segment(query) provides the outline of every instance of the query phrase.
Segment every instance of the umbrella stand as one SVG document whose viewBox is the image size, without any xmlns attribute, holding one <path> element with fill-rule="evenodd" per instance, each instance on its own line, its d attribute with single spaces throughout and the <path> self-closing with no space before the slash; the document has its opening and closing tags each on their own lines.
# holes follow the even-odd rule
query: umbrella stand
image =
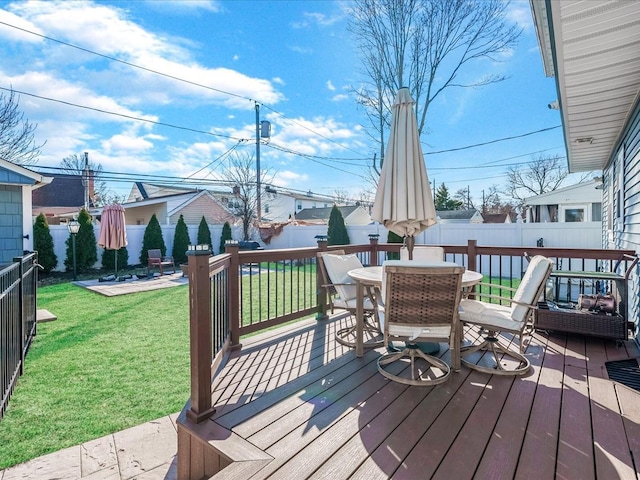
<svg viewBox="0 0 640 480">
<path fill-rule="evenodd" d="M 415 242 L 415 237 L 411 235 L 405 237 L 405 244 L 407 248 L 409 259 L 409 260 L 413 260 L 413 254 Z"/>
</svg>

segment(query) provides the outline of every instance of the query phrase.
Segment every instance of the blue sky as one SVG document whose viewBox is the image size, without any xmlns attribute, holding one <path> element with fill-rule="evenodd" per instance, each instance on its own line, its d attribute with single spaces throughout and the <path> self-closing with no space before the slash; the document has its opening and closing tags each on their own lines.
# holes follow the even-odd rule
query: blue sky
<svg viewBox="0 0 640 480">
<path fill-rule="evenodd" d="M 230 149 L 255 154 L 255 100 L 261 104 L 260 119 L 272 121 L 272 140 L 261 148 L 261 167 L 274 173 L 273 185 L 328 195 L 342 189 L 357 198 L 363 192 L 373 193 L 365 168 L 377 149 L 367 134 L 368 121 L 350 92 L 362 82 L 356 48 L 347 26 L 350 1 L 152 1 L 82 2 L 0 2 L 0 87 L 21 91 L 20 107 L 30 121 L 37 124 L 37 140 L 46 142 L 37 166 L 58 166 L 64 156 L 86 152 L 108 172 L 125 173 L 151 182 L 149 175 L 217 179 Z M 470 79 L 497 72 L 509 77 L 503 82 L 478 89 L 449 89 L 430 110 L 428 129 L 422 139 L 428 173 L 433 184 L 445 183 L 451 192 L 469 187 L 475 202 L 492 186 L 504 187 L 506 165 L 525 163 L 540 153 L 565 157 L 561 128 L 525 136 L 521 135 L 560 126 L 560 113 L 546 106 L 556 98 L 554 78 L 545 78 L 528 1 L 513 1 L 509 7 L 508 21 L 518 23 L 524 30 L 515 50 L 504 54 L 501 62 L 478 62 L 466 73 Z M 118 195 L 128 194 L 133 178 L 129 176 L 123 181 L 109 184 Z M 436 153 L 508 137 L 521 137 L 479 147 Z M 31 96 L 35 95 L 91 108 L 82 108 Z M 155 70 L 193 83 L 186 83 L 148 71 Z M 69 43 L 106 57 L 75 49 L 59 42 Z M 179 128 L 139 121 L 132 118 L 173 125 Z M 113 57 L 142 69 L 104 58 Z M 110 115 L 96 110 L 120 113 L 125 116 Z"/>
</svg>

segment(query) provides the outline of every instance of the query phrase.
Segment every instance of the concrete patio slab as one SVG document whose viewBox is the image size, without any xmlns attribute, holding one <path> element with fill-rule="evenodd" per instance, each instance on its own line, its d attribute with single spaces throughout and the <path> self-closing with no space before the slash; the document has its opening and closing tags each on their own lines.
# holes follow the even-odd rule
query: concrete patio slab
<svg viewBox="0 0 640 480">
<path fill-rule="evenodd" d="M 98 280 L 80 281 L 72 282 L 76 285 L 88 289 L 105 296 L 115 296 L 120 295 L 173 287 L 188 284 L 188 277 L 183 277 L 181 271 L 173 274 L 160 275 L 156 275 L 151 278 L 143 277 L 142 278 L 136 277 L 122 281 L 109 281 L 101 282 Z"/>
<path fill-rule="evenodd" d="M 178 412 L 144 424 L 72 447 L 67 448 L 0 471 L 0 480 L 22 480 L 27 479 L 50 480 L 73 480 L 77 479 L 98 480 L 125 480 L 133 478 L 143 480 L 175 480 L 177 476 L 177 463 L 175 458 L 177 451 L 177 431 L 176 422 Z"/>
</svg>

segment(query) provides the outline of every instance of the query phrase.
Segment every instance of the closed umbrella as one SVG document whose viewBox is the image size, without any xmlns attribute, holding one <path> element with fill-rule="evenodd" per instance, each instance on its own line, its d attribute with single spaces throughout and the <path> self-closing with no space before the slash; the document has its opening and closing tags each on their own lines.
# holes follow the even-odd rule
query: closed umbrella
<svg viewBox="0 0 640 480">
<path fill-rule="evenodd" d="M 117 280 L 117 264 L 118 250 L 127 245 L 126 227 L 125 218 L 125 209 L 120 205 L 114 204 L 104 206 L 102 213 L 98 245 L 108 250 L 114 250 L 115 266 L 115 276 Z"/>
<path fill-rule="evenodd" d="M 408 88 L 403 87 L 398 92 L 393 105 L 393 113 L 390 134 L 372 212 L 372 219 L 380 222 L 389 230 L 400 236 L 404 236 L 410 259 L 413 259 L 414 236 L 436 223 L 436 212 L 419 138 L 416 116 L 413 110 L 414 102 Z"/>
</svg>

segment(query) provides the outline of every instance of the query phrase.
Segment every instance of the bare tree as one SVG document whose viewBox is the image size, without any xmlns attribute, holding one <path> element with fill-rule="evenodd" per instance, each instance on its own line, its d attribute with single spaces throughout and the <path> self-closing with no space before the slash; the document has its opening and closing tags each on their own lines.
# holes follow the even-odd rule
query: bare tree
<svg viewBox="0 0 640 480">
<path fill-rule="evenodd" d="M 456 191 L 456 192 L 453 196 L 454 200 L 460 201 L 463 207 L 467 209 L 475 208 L 475 206 L 470 193 L 469 187 L 463 188 Z"/>
<path fill-rule="evenodd" d="M 30 165 L 35 164 L 40 153 L 40 149 L 45 143 L 39 145 L 35 143 L 34 134 L 37 126 L 29 122 L 20 111 L 18 107 L 19 99 L 11 89 L 8 96 L 0 92 L 0 158 L 13 163 L 23 165 Z"/>
<path fill-rule="evenodd" d="M 237 153 L 230 157 L 228 168 L 222 173 L 223 181 L 227 182 L 232 188 L 235 199 L 229 202 L 228 208 L 233 214 L 241 219 L 243 228 L 243 240 L 250 240 L 250 230 L 257 220 L 256 218 L 258 194 L 256 186 L 256 163 L 253 155 Z M 268 169 L 261 168 L 260 175 L 261 184 L 267 185 L 272 183 L 274 174 Z"/>
<path fill-rule="evenodd" d="M 336 188 L 333 193 L 333 197 L 336 204 L 341 205 L 346 205 L 348 202 L 349 196 L 347 190 L 343 188 Z"/>
<path fill-rule="evenodd" d="M 498 0 L 471 2 L 467 0 L 356 0 L 352 12 L 349 28 L 356 36 L 362 59 L 362 69 L 367 81 L 356 91 L 358 102 L 364 107 L 373 126 L 377 130 L 380 147 L 380 162 L 373 161 L 373 168 L 378 175 L 383 162 L 386 131 L 389 127 L 391 107 L 395 95 L 400 87 L 409 87 L 416 104 L 419 131 L 421 134 L 427 123 L 429 107 L 442 92 L 451 87 L 479 87 L 504 80 L 504 76 L 495 74 L 469 81 L 463 80 L 465 68 L 481 59 L 498 60 L 499 55 L 514 46 L 521 32 L 517 26 L 508 26 L 504 20 L 508 3 Z"/>
<path fill-rule="evenodd" d="M 116 200 L 120 200 L 116 195 L 109 191 L 107 184 L 102 178 L 103 172 L 102 164 L 97 164 L 88 159 L 88 155 L 86 152 L 82 155 L 73 154 L 63 158 L 60 164 L 61 168 L 70 175 L 83 176 L 83 185 L 86 190 L 87 186 L 85 182 L 92 180 L 89 178 L 85 178 L 85 176 L 92 176 L 93 182 L 94 197 L 90 199 L 94 206 L 101 206 Z"/>
<path fill-rule="evenodd" d="M 569 174 L 568 170 L 563 164 L 559 155 L 551 156 L 542 155 L 522 167 L 509 167 L 507 171 L 508 183 L 505 193 L 518 202 L 521 207 L 525 198 L 553 191 L 560 187 L 565 179 Z"/>
</svg>

